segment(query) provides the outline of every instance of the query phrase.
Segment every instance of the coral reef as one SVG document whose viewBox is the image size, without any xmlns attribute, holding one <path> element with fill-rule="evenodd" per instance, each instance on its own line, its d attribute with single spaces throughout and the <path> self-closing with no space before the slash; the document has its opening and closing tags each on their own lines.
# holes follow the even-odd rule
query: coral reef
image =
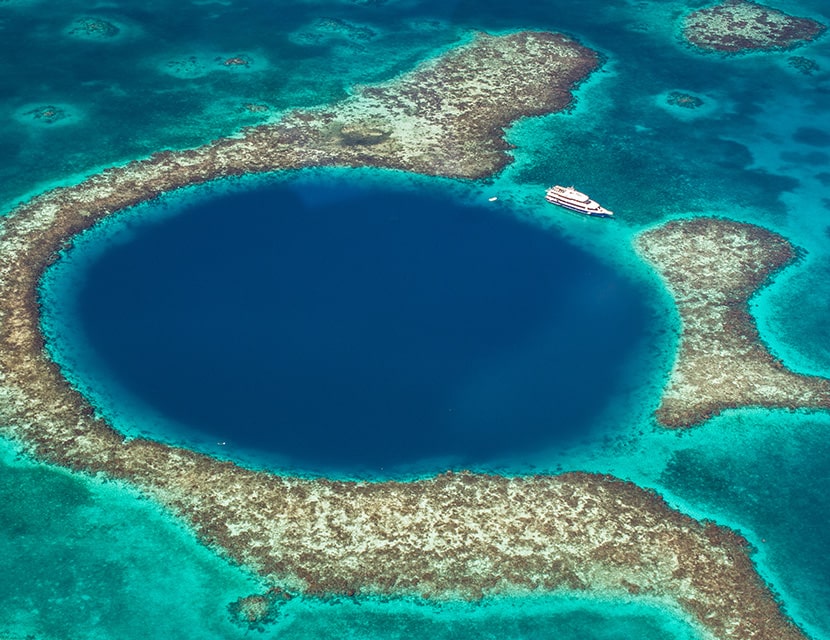
<svg viewBox="0 0 830 640">
<path fill-rule="evenodd" d="M 66 30 L 66 34 L 72 37 L 87 40 L 108 40 L 113 39 L 121 35 L 122 29 L 115 24 L 105 19 L 92 17 L 83 17 L 75 20 Z"/>
<path fill-rule="evenodd" d="M 667 96 L 666 100 L 669 105 L 676 106 L 688 109 L 694 109 L 698 108 L 704 104 L 703 100 L 696 96 L 678 91 L 672 91 Z"/>
<path fill-rule="evenodd" d="M 0 429 L 35 456 L 70 469 L 127 481 L 169 508 L 191 526 L 208 546 L 255 570 L 276 587 L 309 594 L 364 594 L 476 598 L 502 593 L 593 591 L 624 596 L 645 595 L 673 603 L 718 638 L 787 640 L 805 637 L 783 612 L 754 569 L 746 541 L 729 530 L 696 521 L 670 508 L 658 495 L 612 477 L 578 473 L 518 478 L 451 472 L 420 481 L 371 483 L 295 478 L 254 471 L 184 449 L 142 439 L 128 440 L 98 417 L 45 354 L 36 290 L 42 273 L 74 235 L 112 213 L 179 187 L 242 174 L 323 165 L 388 167 L 434 175 L 476 178 L 490 175 L 508 161 L 502 130 L 517 118 L 565 109 L 571 104 L 573 86 L 599 65 L 596 54 L 562 35 L 524 31 L 501 37 L 480 34 L 470 43 L 386 84 L 363 88 L 351 98 L 330 108 L 293 112 L 274 124 L 260 126 L 188 151 L 163 153 L 99 173 L 74 186 L 55 189 L 22 204 L 0 222 Z M 230 607 L 241 624 L 257 626 L 274 614 L 269 596 L 248 596 Z"/>
<path fill-rule="evenodd" d="M 676 301 L 682 322 L 679 352 L 657 414 L 660 423 L 673 428 L 692 426 L 726 409 L 747 406 L 796 409 L 807 407 L 830 408 L 830 380 L 795 373 L 785 368 L 761 343 L 757 328 L 748 308 L 748 300 L 777 271 L 796 257 L 795 249 L 782 237 L 756 226 L 711 218 L 699 218 L 672 222 L 641 234 L 636 243 L 639 253 L 657 268 Z"/>
<path fill-rule="evenodd" d="M 27 116 L 40 123 L 45 124 L 52 124 L 68 117 L 68 115 L 64 109 L 53 105 L 45 105 L 28 111 L 24 112 L 23 116 Z"/>
<path fill-rule="evenodd" d="M 788 65 L 793 68 L 806 75 L 811 75 L 820 70 L 820 66 L 815 60 L 802 56 L 790 56 L 788 59 Z"/>
<path fill-rule="evenodd" d="M 250 59 L 246 56 L 242 55 L 235 55 L 237 56 L 232 56 L 225 59 L 219 58 L 218 57 L 216 61 L 227 67 L 243 66 L 248 67 L 251 63 Z"/>
<path fill-rule="evenodd" d="M 275 587 L 270 589 L 264 594 L 254 594 L 242 597 L 230 604 L 228 609 L 233 621 L 249 630 L 264 631 L 265 626 L 276 621 L 278 617 L 280 606 L 292 598 L 290 594 L 279 588 Z"/>
<path fill-rule="evenodd" d="M 825 26 L 811 19 L 790 16 L 778 10 L 748 0 L 728 0 L 722 3 L 693 12 L 684 18 L 683 35 L 687 42 L 702 50 L 729 53 L 739 53 L 757 50 L 789 49 L 815 39 L 825 31 Z"/>
<path fill-rule="evenodd" d="M 290 34 L 290 39 L 299 45 L 324 45 L 340 40 L 358 44 L 373 40 L 377 35 L 376 31 L 366 25 L 356 24 L 340 18 L 332 17 L 322 17 Z"/>
</svg>

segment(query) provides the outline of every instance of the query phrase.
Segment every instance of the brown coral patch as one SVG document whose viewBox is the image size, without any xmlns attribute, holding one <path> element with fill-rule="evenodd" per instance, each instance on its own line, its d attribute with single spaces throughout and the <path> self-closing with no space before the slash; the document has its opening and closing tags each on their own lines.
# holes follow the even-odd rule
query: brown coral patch
<svg viewBox="0 0 830 640">
<path fill-rule="evenodd" d="M 703 50 L 727 53 L 738 53 L 756 50 L 789 49 L 813 40 L 823 33 L 827 27 L 811 19 L 791 16 L 777 10 L 748 0 L 728 0 L 719 4 L 693 12 L 684 18 L 683 35 L 687 42 Z"/>
<path fill-rule="evenodd" d="M 279 588 L 273 587 L 263 594 L 253 594 L 239 598 L 228 606 L 232 621 L 250 630 L 258 630 L 263 631 L 265 626 L 276 621 L 278 617 L 281 605 L 291 599 L 291 595 Z"/>
<path fill-rule="evenodd" d="M 666 101 L 669 105 L 676 106 L 692 110 L 698 108 L 704 104 L 703 100 L 696 96 L 687 93 L 676 91 L 672 91 L 667 96 Z"/>
</svg>

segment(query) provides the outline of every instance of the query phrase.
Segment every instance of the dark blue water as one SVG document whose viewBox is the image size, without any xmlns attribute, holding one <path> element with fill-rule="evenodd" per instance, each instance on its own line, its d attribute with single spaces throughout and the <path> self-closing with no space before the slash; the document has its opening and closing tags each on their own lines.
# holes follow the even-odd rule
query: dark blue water
<svg viewBox="0 0 830 640">
<path fill-rule="evenodd" d="M 159 223 L 137 223 L 131 243 L 110 245 L 89 268 L 76 300 L 86 339 L 117 382 L 162 415 L 234 447 L 274 453 L 308 469 L 372 470 L 402 467 L 433 459 L 473 465 L 533 452 L 588 436 L 591 421 L 615 397 L 622 368 L 641 345 L 653 322 L 640 290 L 609 267 L 554 235 L 499 211 L 461 204 L 438 192 L 332 186 L 320 181 L 260 188 L 205 201 Z"/>
</svg>

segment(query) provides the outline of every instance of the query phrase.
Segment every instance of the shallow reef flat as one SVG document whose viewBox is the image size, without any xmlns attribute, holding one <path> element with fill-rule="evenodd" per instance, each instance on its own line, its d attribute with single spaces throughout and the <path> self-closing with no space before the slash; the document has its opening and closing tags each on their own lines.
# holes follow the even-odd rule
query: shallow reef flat
<svg viewBox="0 0 830 640">
<path fill-rule="evenodd" d="M 702 50 L 726 53 L 742 53 L 758 50 L 762 51 L 793 48 L 815 39 L 825 31 L 825 26 L 811 19 L 791 16 L 779 10 L 760 4 L 744 0 L 728 0 L 722 3 L 701 9 L 686 16 L 683 25 L 683 36 L 688 43 Z"/>
<path fill-rule="evenodd" d="M 483 35 L 386 85 L 363 88 L 347 101 L 326 109 L 292 113 L 276 124 L 255 128 L 190 151 L 164 153 L 98 174 L 73 187 L 57 189 L 24 203 L 0 222 L 0 425 L 35 457 L 78 471 L 125 480 L 147 493 L 189 523 L 207 545 L 257 571 L 276 587 L 305 593 L 401 595 L 475 599 L 501 593 L 598 592 L 624 596 L 649 596 L 674 603 L 714 637 L 742 639 L 803 639 L 803 633 L 788 619 L 753 567 L 746 541 L 727 529 L 696 521 L 670 508 L 658 495 L 611 477 L 580 473 L 519 479 L 459 472 L 413 482 L 353 482 L 285 477 L 250 470 L 191 451 L 143 439 L 127 440 L 102 420 L 47 357 L 39 321 L 37 287 L 41 274 L 74 235 L 107 215 L 176 188 L 232 175 L 320 165 L 392 167 L 432 175 L 475 177 L 489 175 L 507 162 L 502 128 L 519 117 L 564 109 L 571 103 L 573 86 L 599 65 L 596 54 L 560 34 L 524 32 L 498 37 Z"/>
<path fill-rule="evenodd" d="M 658 270 L 677 303 L 682 325 L 679 352 L 656 416 L 662 424 L 675 428 L 693 426 L 727 409 L 746 406 L 790 409 L 809 408 L 830 409 L 830 379 L 793 373 L 771 355 L 760 339 L 756 324 L 749 311 L 749 299 L 773 274 L 796 258 L 796 251 L 786 239 L 758 226 L 711 218 L 698 218 L 671 222 L 641 234 L 636 242 L 639 253 Z"/>
</svg>

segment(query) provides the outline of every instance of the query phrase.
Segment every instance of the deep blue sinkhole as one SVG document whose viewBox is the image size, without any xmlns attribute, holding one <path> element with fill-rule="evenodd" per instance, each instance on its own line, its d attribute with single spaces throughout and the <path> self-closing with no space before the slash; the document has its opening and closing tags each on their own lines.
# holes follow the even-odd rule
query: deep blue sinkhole
<svg viewBox="0 0 830 640">
<path fill-rule="evenodd" d="M 637 350 L 651 323 L 642 290 L 607 266 L 557 236 L 490 208 L 460 204 L 439 192 L 329 185 L 320 180 L 260 187 L 195 204 L 162 222 L 134 225 L 132 241 L 108 246 L 89 266 L 75 301 L 87 343 L 115 380 L 158 413 L 232 447 L 276 455 L 308 470 L 391 470 L 435 459 L 474 466 L 527 454 L 586 435 L 594 418 L 619 392 L 623 365 Z"/>
</svg>

